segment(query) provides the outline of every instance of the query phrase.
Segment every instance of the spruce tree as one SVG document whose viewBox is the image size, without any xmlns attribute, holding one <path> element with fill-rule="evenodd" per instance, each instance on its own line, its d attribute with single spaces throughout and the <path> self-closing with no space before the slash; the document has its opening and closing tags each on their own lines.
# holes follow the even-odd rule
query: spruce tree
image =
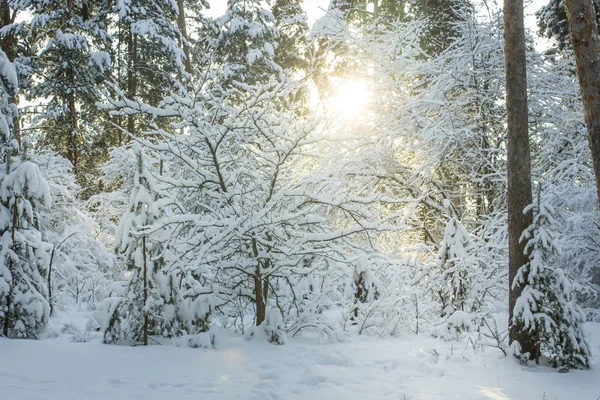
<svg viewBox="0 0 600 400">
<path fill-rule="evenodd" d="M 116 310 L 110 325 L 104 335 L 105 342 L 112 343 L 148 344 L 150 335 L 174 336 L 177 332 L 176 325 L 175 295 L 168 293 L 168 277 L 163 276 L 163 261 L 161 244 L 153 241 L 148 232 L 153 222 L 161 216 L 161 207 L 152 173 L 146 164 L 147 160 L 139 144 L 134 142 L 133 153 L 137 161 L 137 170 L 135 175 L 128 208 L 120 221 L 116 236 L 116 251 L 120 253 L 127 268 L 131 275 L 126 294 Z"/>
<path fill-rule="evenodd" d="M 263 2 L 259 0 L 229 0 L 225 15 L 220 20 L 221 30 L 218 38 L 215 43 L 215 50 L 217 58 L 223 67 L 224 83 L 226 87 L 235 81 L 250 84 L 266 83 L 274 73 L 278 73 L 282 68 L 275 63 L 275 54 L 279 34 L 275 25 L 275 20 L 271 11 L 263 7 Z"/>
<path fill-rule="evenodd" d="M 538 196 L 536 207 L 531 206 L 534 216 L 532 225 L 524 232 L 521 241 L 526 242 L 526 249 L 529 256 L 529 262 L 518 270 L 513 286 L 521 285 L 523 289 L 515 304 L 513 312 L 513 329 L 535 339 L 536 353 L 534 357 L 538 363 L 540 355 L 545 355 L 553 366 L 562 370 L 577 369 L 587 369 L 590 365 L 590 347 L 584 332 L 585 315 L 576 302 L 572 283 L 562 269 L 549 267 L 548 263 L 552 256 L 560 254 L 560 250 L 555 244 L 550 233 L 554 210 Z M 521 353 L 522 349 L 513 342 L 515 352 L 526 359 L 534 355 Z"/>
<path fill-rule="evenodd" d="M 572 47 L 570 35 L 570 31 L 568 18 L 564 0 L 549 0 L 548 3 L 536 12 L 536 16 L 538 20 L 539 35 L 556 40 L 557 45 L 560 50 Z M 595 10 L 595 19 L 597 24 L 600 24 L 600 2 L 597 0 L 592 0 Z"/>
<path fill-rule="evenodd" d="M 301 0 L 276 0 L 273 6 L 272 10 L 275 22 L 275 26 L 279 34 L 277 41 L 277 47 L 274 60 L 280 67 L 296 72 L 305 70 L 309 67 L 308 52 L 308 42 L 307 37 L 309 30 L 306 13 L 303 8 Z"/>
<path fill-rule="evenodd" d="M 38 228 L 38 217 L 37 210 L 42 207 L 49 207 L 51 203 L 49 188 L 37 165 L 27 160 L 24 151 L 21 157 L 16 156 L 19 148 L 13 133 L 14 121 L 17 116 L 17 108 L 8 100 L 17 96 L 18 83 L 15 70 L 4 52 L 0 50 L 0 153 L 2 157 L 0 167 L 0 317 L 1 335 L 8 337 L 36 337 L 37 332 L 47 323 L 49 309 L 46 276 L 48 269 L 48 245 L 42 240 L 42 236 Z"/>
<path fill-rule="evenodd" d="M 42 99 L 48 99 L 47 104 L 37 106 L 37 115 L 33 120 L 34 126 L 39 132 L 40 139 L 36 144 L 41 148 L 52 149 L 69 160 L 81 182 L 85 181 L 82 164 L 86 164 L 96 150 L 90 147 L 97 130 L 96 122 L 97 112 L 95 104 L 99 99 L 101 84 L 108 75 L 111 65 L 110 57 L 107 51 L 110 45 L 110 36 L 107 31 L 108 8 L 104 1 L 94 3 L 69 1 L 65 2 L 58 2 L 51 0 L 32 0 L 27 7 L 33 15 L 33 19 L 28 23 L 24 22 L 20 24 L 22 30 L 26 32 L 25 39 L 30 47 L 24 58 L 27 85 L 25 94 L 29 101 L 38 102 Z"/>
<path fill-rule="evenodd" d="M 373 301 L 378 299 L 380 295 L 379 290 L 379 283 L 370 268 L 368 258 L 365 256 L 360 256 L 353 266 L 352 278 L 348 284 L 348 289 L 353 299 L 352 301 L 354 305 L 351 318 L 354 322 L 359 317 L 360 309 L 360 304 L 372 303 Z"/>
<path fill-rule="evenodd" d="M 469 305 L 469 297 L 471 286 L 472 275 L 475 271 L 475 264 L 470 252 L 470 241 L 469 234 L 454 215 L 448 220 L 444 232 L 444 236 L 437 255 L 436 264 L 437 270 L 432 276 L 433 289 L 441 302 L 442 308 L 441 316 L 449 316 L 455 311 L 471 311 Z M 447 199 L 445 204 L 449 206 Z"/>
</svg>

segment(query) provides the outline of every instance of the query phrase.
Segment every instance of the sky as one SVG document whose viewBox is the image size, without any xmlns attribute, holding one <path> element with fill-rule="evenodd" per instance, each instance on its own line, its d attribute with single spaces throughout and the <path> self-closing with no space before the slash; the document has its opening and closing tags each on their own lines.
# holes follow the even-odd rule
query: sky
<svg viewBox="0 0 600 400">
<path fill-rule="evenodd" d="M 324 15 L 331 0 L 304 0 L 304 6 L 306 10 L 309 22 L 311 25 L 319 18 Z M 536 25 L 534 13 L 536 11 L 548 2 L 548 0 L 525 0 L 526 6 L 526 23 L 529 28 L 534 30 L 536 29 L 535 25 Z M 219 16 L 223 14 L 226 8 L 227 0 L 209 0 L 211 7 L 211 9 L 208 14 L 212 16 Z M 495 0 L 498 4 L 502 4 L 502 0 Z"/>
</svg>

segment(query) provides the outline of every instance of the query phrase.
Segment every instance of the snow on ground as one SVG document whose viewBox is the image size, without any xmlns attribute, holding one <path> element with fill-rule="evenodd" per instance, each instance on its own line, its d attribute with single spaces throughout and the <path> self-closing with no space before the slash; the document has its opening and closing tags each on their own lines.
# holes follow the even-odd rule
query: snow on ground
<svg viewBox="0 0 600 400">
<path fill-rule="evenodd" d="M 458 342 L 446 342 L 426 336 L 409 336 L 399 339 L 383 339 L 356 337 L 344 343 L 322 344 L 311 338 L 291 339 L 282 347 L 256 341 L 247 342 L 237 336 L 223 339 L 216 350 L 181 348 L 172 346 L 126 347 L 99 344 L 99 337 L 88 343 L 73 343 L 65 336 L 37 341 L 0 339 L 0 399 L 21 400 L 71 400 L 94 399 L 119 400 L 123 399 L 164 400 L 230 400 L 314 400 L 388 400 L 484 399 L 495 400 L 519 399 L 528 400 L 597 400 L 600 395 L 600 324 L 589 324 L 595 357 L 592 371 L 573 371 L 564 375 L 544 367 L 522 367 L 511 358 L 504 357 L 495 349 L 474 352 L 471 346 Z"/>
</svg>

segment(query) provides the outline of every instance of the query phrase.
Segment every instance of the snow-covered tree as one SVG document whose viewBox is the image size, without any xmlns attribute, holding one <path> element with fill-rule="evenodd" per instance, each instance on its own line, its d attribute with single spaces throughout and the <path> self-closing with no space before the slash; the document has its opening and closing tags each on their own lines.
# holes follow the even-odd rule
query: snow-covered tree
<svg viewBox="0 0 600 400">
<path fill-rule="evenodd" d="M 7 336 L 20 337 L 35 337 L 37 332 L 47 321 L 49 310 L 47 286 L 47 278 L 49 258 L 49 245 L 42 240 L 42 236 L 37 228 L 38 222 L 37 209 L 50 206 L 51 202 L 48 185 L 36 164 L 13 157 L 3 163 L 0 177 L 2 181 L 0 192 L 2 222 L 0 229 L 2 240 L 0 251 L 0 259 L 3 267 L 0 300 L 2 315 L 3 334 Z"/>
<path fill-rule="evenodd" d="M 555 40 L 559 49 L 563 50 L 572 47 L 570 37 L 569 23 L 564 0 L 548 0 L 546 4 L 535 13 L 538 21 L 539 33 L 541 35 Z M 596 10 L 596 22 L 599 22 L 600 18 L 599 8 L 600 4 L 597 0 L 591 0 Z"/>
<path fill-rule="evenodd" d="M 280 66 L 285 69 L 289 69 L 293 71 L 302 71 L 307 72 L 309 60 L 308 59 L 309 47 L 307 38 L 309 31 L 306 13 L 302 6 L 302 1 L 296 0 L 276 0 L 273 6 L 272 11 L 274 17 L 275 25 L 279 35 L 276 48 L 274 61 Z"/>
<path fill-rule="evenodd" d="M 274 61 L 278 35 L 273 14 L 269 9 L 265 8 L 265 3 L 258 0 L 228 0 L 226 13 L 220 20 L 220 33 L 214 45 L 216 58 L 223 64 L 223 76 L 226 82 L 237 81 L 251 84 L 262 83 L 275 73 L 281 70 L 280 66 Z"/>
<path fill-rule="evenodd" d="M 76 182 L 72 165 L 66 158 L 50 153 L 31 154 L 31 161 L 38 165 L 42 174 L 48 183 L 52 202 L 52 208 L 39 210 L 39 226 L 43 239 L 51 245 L 48 278 L 48 287 L 51 312 L 57 309 L 67 311 L 77 308 L 93 308 L 106 297 L 110 280 L 116 271 L 114 254 L 98 239 L 98 224 L 88 214 L 83 203 L 78 197 L 82 190 Z"/>
<path fill-rule="evenodd" d="M 358 304 L 371 303 L 380 296 L 378 289 L 379 284 L 378 280 L 374 275 L 372 270 L 371 270 L 367 256 L 363 255 L 356 260 L 353 267 L 352 275 L 346 290 L 352 302 L 355 306 L 352 312 L 352 319 L 359 318 L 360 309 Z"/>
<path fill-rule="evenodd" d="M 138 143 L 134 143 L 132 152 L 137 161 L 137 168 L 133 181 L 128 209 L 123 216 L 116 233 L 116 251 L 121 254 L 130 276 L 127 292 L 111 318 L 111 324 L 103 335 L 106 343 L 142 343 L 147 346 L 150 335 L 174 336 L 177 332 L 175 294 L 171 277 L 163 275 L 164 254 L 160 243 L 149 239 L 146 230 L 162 215 L 164 203 L 159 197 L 151 170 L 152 166 L 147 166 L 148 160 Z"/>
<path fill-rule="evenodd" d="M 547 357 L 552 366 L 567 370 L 572 368 L 587 369 L 590 365 L 590 347 L 584 332 L 585 315 L 577 304 L 573 294 L 573 285 L 562 269 L 549 267 L 548 259 L 560 252 L 550 234 L 554 210 L 538 196 L 537 205 L 528 207 L 535 213 L 533 223 L 523 234 L 521 240 L 525 242 L 530 261 L 520 268 L 512 285 L 523 285 L 522 293 L 516 301 L 511 328 L 519 332 L 524 331 L 535 340 L 539 353 Z M 528 360 L 528 354 L 521 354 L 519 342 L 513 342 L 513 351 Z"/>
<path fill-rule="evenodd" d="M 387 219 L 393 220 L 396 214 L 377 206 L 381 198 L 361 177 L 353 187 L 352 181 L 360 174 L 347 170 L 332 158 L 322 163 L 306 155 L 318 151 L 318 138 L 313 120 L 289 107 L 279 107 L 297 87 L 291 80 L 273 74 L 267 84 L 255 85 L 241 84 L 235 89 L 218 90 L 220 78 L 207 71 L 188 93 L 182 95 L 174 94 L 164 100 L 160 107 L 152 107 L 123 97 L 110 100 L 106 107 L 118 113 L 137 113 L 172 119 L 171 128 L 184 128 L 185 135 L 174 134 L 154 123 L 141 142 L 164 159 L 164 175 L 155 179 L 178 200 L 172 215 L 159 218 L 152 230 L 171 229 L 170 241 L 166 244 L 172 253 L 171 267 L 198 296 L 208 298 L 218 314 L 224 316 L 226 326 L 233 320 L 241 321 L 250 311 L 254 316 L 254 330 L 269 330 L 271 339 L 279 341 L 272 333 L 279 331 L 272 324 L 279 320 L 269 310 L 277 308 L 284 322 L 294 299 L 297 279 L 324 265 L 317 259 L 331 257 L 344 260 L 356 260 L 355 249 L 369 246 L 368 232 L 395 228 Z M 335 166 L 337 170 L 325 173 L 323 168 Z M 264 327 L 267 315 L 273 316 Z"/>
<path fill-rule="evenodd" d="M 19 4 L 20 8 L 31 16 L 6 28 L 16 32 L 26 46 L 20 46 L 19 62 L 24 94 L 31 104 L 29 114 L 33 114 L 29 121 L 34 132 L 32 144 L 41 149 L 51 149 L 69 160 L 81 182 L 90 177 L 84 165 L 93 170 L 93 160 L 99 150 L 91 145 L 99 131 L 97 110 L 94 103 L 98 100 L 101 82 L 107 77 L 111 67 L 111 61 L 108 51 L 110 36 L 107 31 L 107 7 L 104 1 L 96 2 L 92 5 L 87 2 L 59 2 L 48 0 L 32 0 Z"/>
<path fill-rule="evenodd" d="M 436 262 L 436 270 L 432 277 L 432 289 L 440 300 L 442 308 L 442 316 L 450 315 L 457 311 L 471 311 L 470 302 L 470 294 L 473 276 L 476 270 L 476 265 L 471 254 L 469 234 L 454 215 L 448 221 L 445 228 L 443 239 L 438 252 Z M 446 208 L 450 210 L 450 203 L 446 200 Z"/>
<path fill-rule="evenodd" d="M 48 245 L 42 240 L 42 236 L 38 229 L 39 223 L 38 210 L 51 204 L 49 188 L 37 165 L 27 160 L 25 153 L 20 157 L 13 154 L 19 149 L 13 134 L 13 122 L 17 115 L 17 110 L 13 105 L 9 105 L 9 98 L 17 95 L 18 86 L 15 69 L 4 53 L 0 49 L 0 134 L 0 152 L 2 156 L 0 167 L 0 323 L 2 327 L 2 334 L 7 337 L 34 337 L 47 321 L 49 310 L 46 276 L 49 262 Z"/>
</svg>

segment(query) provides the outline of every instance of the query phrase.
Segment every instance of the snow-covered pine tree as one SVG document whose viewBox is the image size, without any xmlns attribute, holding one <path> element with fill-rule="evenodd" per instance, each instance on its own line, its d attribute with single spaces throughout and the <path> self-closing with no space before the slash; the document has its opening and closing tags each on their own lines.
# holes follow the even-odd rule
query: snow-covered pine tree
<svg viewBox="0 0 600 400">
<path fill-rule="evenodd" d="M 0 168 L 0 317 L 1 335 L 8 337 L 35 337 L 40 328 L 47 322 L 49 311 L 46 276 L 49 258 L 48 247 L 38 229 L 38 221 L 37 208 L 49 207 L 51 203 L 49 188 L 37 165 L 27 160 L 24 152 L 20 159 L 15 155 L 19 148 L 13 135 L 13 122 L 17 115 L 16 107 L 9 104 L 9 98 L 17 96 L 18 86 L 16 72 L 3 51 L 0 50 L 0 153 L 2 157 Z"/>
<path fill-rule="evenodd" d="M 116 235 L 116 249 L 122 256 L 131 275 L 126 294 L 111 318 L 111 323 L 103 335 L 106 343 L 141 343 L 147 346 L 150 335 L 161 335 L 168 337 L 176 335 L 176 316 L 175 295 L 165 295 L 169 292 L 168 279 L 162 275 L 163 253 L 160 243 L 153 241 L 149 234 L 153 222 L 161 216 L 162 207 L 152 173 L 140 145 L 134 142 L 132 151 L 137 160 L 137 171 L 135 176 L 128 209 L 121 219 Z"/>
<path fill-rule="evenodd" d="M 156 105 L 172 90 L 181 91 L 185 90 L 185 85 L 178 85 L 179 77 L 186 72 L 185 55 L 182 46 L 185 40 L 177 25 L 178 1 L 164 0 L 117 0 L 114 4 L 114 12 L 117 16 L 114 28 L 118 31 L 114 57 L 114 80 L 119 88 L 126 92 L 130 99 L 140 98 L 149 104 Z M 124 121 L 121 115 L 117 119 L 117 134 L 119 138 L 118 145 L 128 142 L 130 138 L 123 131 L 133 135 L 137 134 L 142 122 L 133 115 L 127 115 Z"/>
<path fill-rule="evenodd" d="M 469 250 L 470 244 L 470 239 L 467 231 L 454 215 L 448 221 L 445 228 L 443 239 L 438 252 L 436 262 L 436 269 L 431 280 L 432 289 L 442 305 L 441 316 L 450 316 L 456 311 L 470 311 L 469 298 L 472 276 L 475 271 L 475 264 Z M 452 214 L 450 202 L 445 200 L 445 208 Z"/>
<path fill-rule="evenodd" d="M 278 30 L 279 36 L 277 40 L 278 44 L 275 53 L 274 61 L 281 67 L 295 72 L 300 71 L 308 72 L 308 42 L 307 37 L 309 30 L 306 13 L 302 6 L 302 0 L 276 0 L 272 9 L 276 29 Z"/>
<path fill-rule="evenodd" d="M 30 0 L 24 9 L 33 17 L 15 24 L 11 29 L 18 30 L 27 44 L 21 58 L 25 96 L 35 107 L 36 115 L 31 122 L 37 138 L 35 145 L 42 149 L 52 149 L 70 161 L 77 176 L 84 182 L 89 170 L 95 170 L 92 160 L 100 151 L 90 146 L 97 132 L 98 117 L 95 102 L 99 100 L 100 86 L 109 73 L 111 66 L 111 61 L 107 50 L 110 46 L 110 36 L 107 31 L 107 19 L 108 9 L 105 1 L 91 2 L 74 1 L 60 2 L 52 0 Z M 85 163 L 89 169 L 81 168 Z"/>
<path fill-rule="evenodd" d="M 360 304 L 370 303 L 377 299 L 380 294 L 378 290 L 379 282 L 372 271 L 367 256 L 363 255 L 358 258 L 353 264 L 353 272 L 350 280 L 348 283 L 346 291 L 348 296 L 352 299 L 351 302 L 354 306 L 352 310 L 351 320 L 355 320 L 359 317 L 360 309 Z"/>
<path fill-rule="evenodd" d="M 275 22 L 272 12 L 264 7 L 264 2 L 257 0 L 229 0 L 225 15 L 220 19 L 221 31 L 214 48 L 218 59 L 223 65 L 223 73 L 226 84 L 236 81 L 251 84 L 266 83 L 274 73 L 281 71 L 281 67 L 274 61 L 277 44 L 278 32 L 275 26 Z"/>
<path fill-rule="evenodd" d="M 554 39 L 559 49 L 564 50 L 568 48 L 572 48 L 569 24 L 564 0 L 549 0 L 546 5 L 535 12 L 538 22 L 539 34 L 548 38 Z M 600 2 L 597 0 L 592 0 L 596 10 L 596 23 L 600 22 Z"/>
<path fill-rule="evenodd" d="M 550 234 L 554 211 L 552 207 L 541 199 L 542 194 L 538 193 L 537 204 L 527 207 L 534 212 L 533 224 L 523 233 L 521 240 L 526 241 L 526 247 L 530 262 L 520 268 L 512 285 L 523 285 L 523 290 L 516 302 L 511 323 L 514 330 L 527 332 L 528 337 L 535 338 L 539 355 L 544 355 L 553 366 L 566 371 L 570 369 L 586 369 L 590 367 L 590 347 L 584 332 L 585 315 L 576 302 L 572 284 L 562 269 L 550 267 L 548 263 L 551 257 L 560 253 Z M 521 354 L 520 345 L 515 341 L 513 345 L 514 354 L 525 360 L 529 359 L 529 354 Z"/>
</svg>

